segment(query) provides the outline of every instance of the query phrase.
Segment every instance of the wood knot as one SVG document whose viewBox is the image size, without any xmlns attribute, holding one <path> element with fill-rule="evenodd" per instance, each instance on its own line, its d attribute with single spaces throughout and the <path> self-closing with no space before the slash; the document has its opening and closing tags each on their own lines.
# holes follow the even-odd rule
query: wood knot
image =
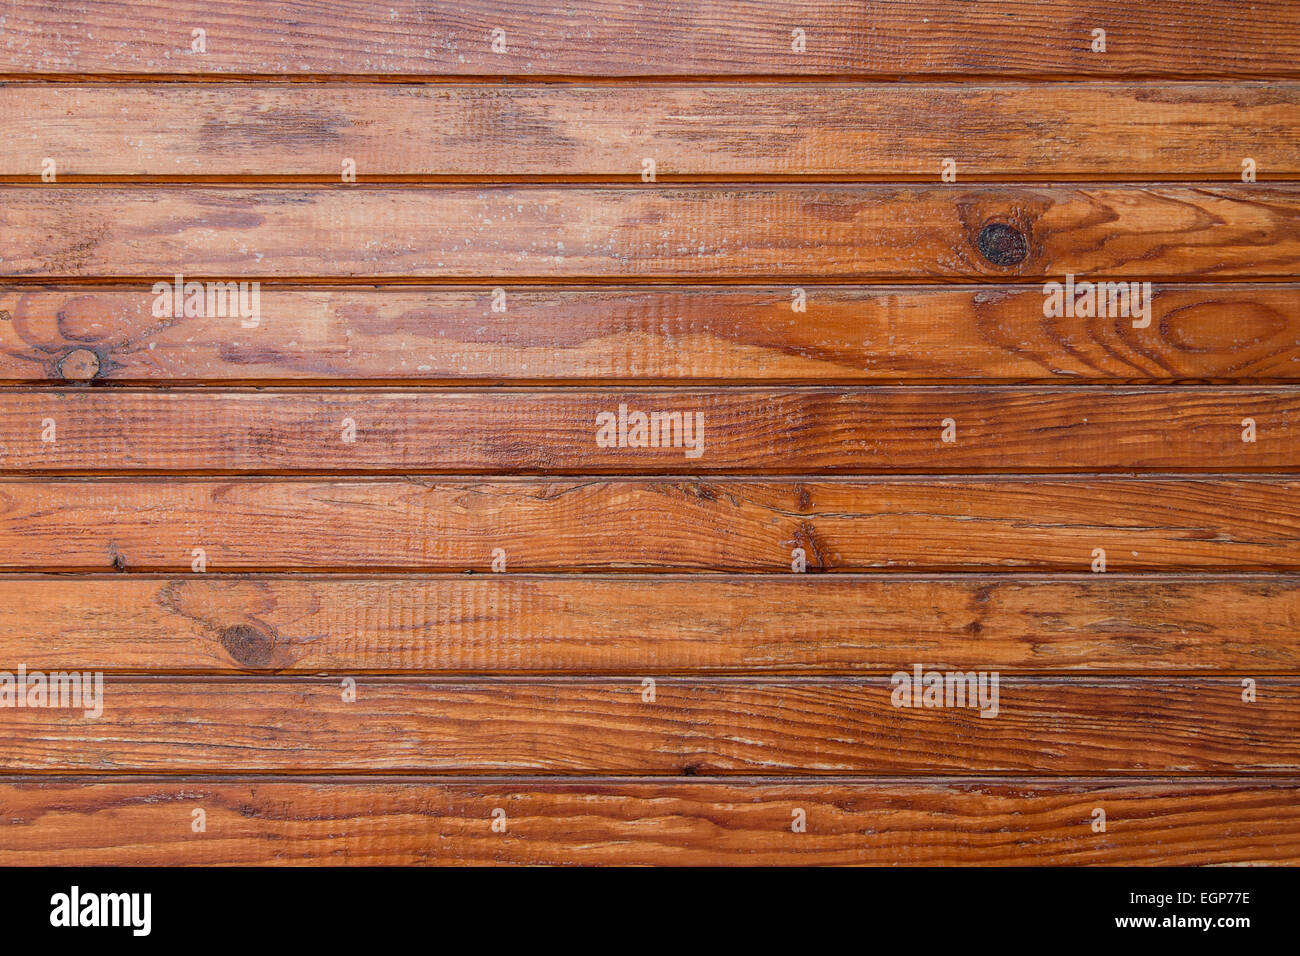
<svg viewBox="0 0 1300 956">
<path fill-rule="evenodd" d="M 58 362 L 57 367 L 59 373 L 64 379 L 82 381 L 91 380 L 97 376 L 101 367 L 100 358 L 96 353 L 88 349 L 80 348 L 69 352 Z"/>
<path fill-rule="evenodd" d="M 1027 239 L 1022 231 L 1005 223 L 996 222 L 985 225 L 977 237 L 977 246 L 982 256 L 996 266 L 1007 267 L 1019 264 L 1027 258 L 1029 249 Z"/>
<path fill-rule="evenodd" d="M 255 668 L 265 667 L 271 662 L 275 644 L 274 636 L 248 624 L 240 624 L 227 627 L 221 632 L 220 641 L 223 647 L 237 663 L 244 667 Z"/>
</svg>

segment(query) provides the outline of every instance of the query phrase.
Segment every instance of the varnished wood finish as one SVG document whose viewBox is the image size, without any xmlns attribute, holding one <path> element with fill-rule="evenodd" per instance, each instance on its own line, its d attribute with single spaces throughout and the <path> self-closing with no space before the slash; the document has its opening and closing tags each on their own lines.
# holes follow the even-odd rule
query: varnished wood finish
<svg viewBox="0 0 1300 956">
<path fill-rule="evenodd" d="M 25 0 L 0 12 L 0 864 L 1300 864 L 1300 6 L 1288 0 L 890 0 L 537 3 L 533 0 L 251 3 L 246 0 Z M 890 677 L 919 667 L 998 679 L 997 716 L 971 706 L 895 707 Z M 259 315 L 178 314 L 154 286 L 174 279 L 258 282 Z M 1150 314 L 1054 312 L 1046 282 L 1150 283 Z M 642 448 L 597 429 L 619 411 L 703 416 L 689 438 Z M 13 697 L 15 678 L 103 677 L 102 714 Z"/>
<path fill-rule="evenodd" d="M 1289 0 L 1150 0 L 1139 5 L 1125 0 L 1013 0 L 996 6 L 951 0 L 822 0 L 779 8 L 756 0 L 676 0 L 648 5 L 620 0 L 587 0 L 579 6 L 562 7 L 533 0 L 475 0 L 473 4 L 416 0 L 306 4 L 186 0 L 92 0 L 71 5 L 57 0 L 37 0 L 9 10 L 0 40 L 0 73 L 220 76 L 225 75 L 549 76 L 842 75 L 1021 75 L 1295 76 L 1300 58 L 1300 17 Z M 207 24 L 206 53 L 191 53 L 194 25 Z M 1107 53 L 1093 53 L 1093 30 L 1100 24 L 1108 30 Z M 504 30 L 505 52 L 493 51 L 492 30 Z M 805 50 L 797 53 L 791 36 L 794 29 L 805 30 Z"/>
<path fill-rule="evenodd" d="M 525 576 L 510 575 L 395 577 L 209 576 L 160 578 L 132 575 L 111 578 L 14 576 L 0 579 L 0 659 L 25 661 L 31 669 L 163 672 L 302 672 L 591 673 L 894 673 L 902 660 L 923 659 L 928 667 L 1050 673 L 1073 671 L 1124 673 L 1236 670 L 1256 675 L 1300 671 L 1300 579 L 1293 575 L 1198 577 L 1168 575 L 1049 577 L 960 576 L 947 578 L 680 576 Z"/>
<path fill-rule="evenodd" d="M 103 678 L 102 714 L 89 719 L 82 708 L 0 708 L 0 769 L 5 771 L 202 773 L 216 766 L 232 772 L 410 772 L 508 774 L 881 774 L 936 773 L 1175 774 L 1300 773 L 1300 679 L 1259 677 L 1255 702 L 1244 702 L 1242 681 L 1234 677 L 1136 678 L 1001 677 L 996 717 L 973 707 L 895 707 L 889 678 L 657 678 L 652 702 L 640 678 L 488 678 L 448 681 L 379 677 L 356 679 L 354 691 L 342 673 L 333 677 Z M 912 652 L 897 667 L 909 673 L 917 655 Z"/>
<path fill-rule="evenodd" d="M 5 443 L 0 473 L 379 472 L 606 474 L 756 473 L 1115 472 L 1288 472 L 1300 469 L 1300 390 L 1293 388 L 1180 389 L 946 388 L 860 389 L 608 389 L 402 393 L 371 391 L 0 390 L 0 433 Z M 637 438 L 630 423 L 632 412 L 680 415 L 671 423 Z M 1247 419 L 1255 423 L 1255 441 L 1245 441 Z"/>
<path fill-rule="evenodd" d="M 788 480 L 726 478 L 473 480 L 414 477 L 406 480 L 246 479 L 10 479 L 0 481 L 0 569 L 65 571 L 191 571 L 199 547 L 208 571 L 321 570 L 490 571 L 495 549 L 503 550 L 506 571 L 691 571 L 790 572 L 793 549 L 801 549 L 809 572 L 1003 570 L 1089 572 L 1097 547 L 1106 551 L 1107 571 L 1300 571 L 1300 480 L 1271 478 L 972 478 Z"/>
<path fill-rule="evenodd" d="M 1146 84 L 968 85 L 653 84 L 584 87 L 464 84 L 400 85 L 163 84 L 70 86 L 17 83 L 0 86 L 0 176 L 40 182 L 42 158 L 57 157 L 59 177 L 199 178 L 268 177 L 340 182 L 342 158 L 353 158 L 360 181 L 378 178 L 607 177 L 639 182 L 645 157 L 653 158 L 658 180 L 710 177 L 938 179 L 944 158 L 954 159 L 959 178 L 1238 179 L 1243 155 L 1255 158 L 1261 178 L 1293 178 L 1300 169 L 1300 86 L 1293 83 L 1190 84 L 1153 89 Z M 123 125 L 123 114 L 140 120 Z"/>
<path fill-rule="evenodd" d="M 92 782 L 29 778 L 0 785 L 0 810 L 7 822 L 0 864 L 422 865 L 567 864 L 767 865 L 796 863 L 830 865 L 1295 864 L 1300 862 L 1300 783 L 1241 777 L 1228 781 L 924 779 L 793 782 L 765 779 L 702 782 L 686 779 L 635 782 L 626 779 L 465 781 L 443 778 L 340 780 L 216 779 L 117 781 L 100 777 Z M 1107 813 L 1107 833 L 1092 832 L 1093 811 L 1100 806 Z M 192 813 L 204 810 L 206 832 L 191 832 Z M 804 810 L 806 832 L 791 831 L 795 810 Z M 495 810 L 505 810 L 505 832 L 491 830 Z"/>
<path fill-rule="evenodd" d="M 1192 380 L 1268 383 L 1300 382 L 1300 286 L 1264 284 L 1153 285 L 1149 326 L 1135 329 L 1131 318 L 1045 318 L 1041 285 L 960 288 L 811 286 L 803 289 L 806 312 L 794 311 L 795 287 L 659 287 L 303 288 L 263 285 L 259 293 L 263 320 L 251 331 L 232 318 L 152 316 L 153 296 L 139 287 L 89 286 L 39 287 L 0 283 L 0 381 L 165 383 L 242 382 L 348 383 L 369 381 L 546 383 L 781 382 L 810 384 L 966 381 L 989 382 L 1147 383 Z M 493 311 L 494 291 L 503 291 L 505 312 Z"/>
<path fill-rule="evenodd" d="M 1043 278 L 1063 280 L 1068 273 L 1096 278 L 1292 278 L 1300 251 L 1300 185 L 1236 185 L 1066 186 L 861 185 L 597 186 L 439 186 L 167 187 L 11 186 L 0 188 L 0 228 L 9 240 L 0 261 L 0 276 L 48 279 L 109 276 L 140 279 L 139 293 L 153 303 L 152 280 L 182 274 L 250 279 L 315 276 L 341 278 L 688 280 L 810 277 L 856 281 Z M 978 243 L 990 225 L 1013 237 L 1000 248 Z"/>
</svg>

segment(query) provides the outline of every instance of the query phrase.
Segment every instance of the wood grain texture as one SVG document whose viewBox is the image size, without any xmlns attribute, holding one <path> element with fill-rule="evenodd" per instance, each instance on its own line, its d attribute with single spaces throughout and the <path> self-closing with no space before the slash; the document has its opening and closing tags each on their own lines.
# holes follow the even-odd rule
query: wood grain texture
<svg viewBox="0 0 1300 956">
<path fill-rule="evenodd" d="M 494 549 L 504 549 L 507 571 L 688 571 L 791 572 L 793 549 L 802 549 L 811 572 L 994 570 L 1089 572 L 1097 547 L 1106 550 L 1107 571 L 1300 571 L 1300 480 L 1266 478 L 1141 478 L 712 479 L 362 480 L 320 479 L 8 479 L 0 482 L 0 567 L 14 571 L 191 571 L 195 548 L 203 548 L 207 571 L 303 570 L 490 571 Z"/>
<path fill-rule="evenodd" d="M 475 577 L 384 577 L 306 578 L 294 576 L 152 578 L 0 577 L 0 660 L 25 662 L 30 669 L 172 672 L 282 671 L 286 672 L 601 673 L 893 673 L 900 660 L 922 657 L 929 667 L 1051 673 L 1073 670 L 1111 673 L 1241 671 L 1253 674 L 1300 671 L 1300 579 L 1295 576 L 1016 578 L 754 577 L 596 576 L 554 577 L 492 575 Z"/>
<path fill-rule="evenodd" d="M 535 279 L 675 280 L 811 276 L 828 280 L 1064 278 L 1067 273 L 1095 278 L 1293 278 L 1300 269 L 1300 185 L 1239 184 L 1219 186 L 832 186 L 811 184 L 747 186 L 433 186 L 167 187 L 11 186 L 0 188 L 1 276 L 42 278 L 115 276 L 142 279 L 141 294 L 153 288 L 150 280 L 179 274 L 250 279 L 296 277 L 526 280 Z"/>
<path fill-rule="evenodd" d="M 804 312 L 793 311 L 793 287 L 714 287 L 504 288 L 506 312 L 492 312 L 494 288 L 300 288 L 266 285 L 260 289 L 261 322 L 251 331 L 230 318 L 152 316 L 153 293 L 137 288 L 0 284 L 0 382 L 104 381 L 130 383 L 378 382 L 645 383 L 658 381 L 806 383 L 1062 382 L 1149 383 L 1193 380 L 1262 383 L 1300 382 L 1300 286 L 1261 284 L 1153 285 L 1148 328 L 1137 329 L 1128 318 L 1045 318 L 1041 285 L 964 288 L 807 286 Z"/>
<path fill-rule="evenodd" d="M 1033 387 L 915 387 L 866 389 L 607 389 L 404 393 L 336 390 L 234 391 L 192 390 L 0 389 L 0 471 L 8 473 L 171 472 L 635 474 L 728 473 L 781 474 L 838 473 L 848 474 L 998 472 L 1288 472 L 1300 469 L 1300 390 L 1293 388 L 1088 389 Z M 643 421 L 638 433 L 633 412 L 680 416 Z M 1248 420 L 1255 423 L 1256 441 L 1243 440 Z"/>
<path fill-rule="evenodd" d="M 736 177 L 871 179 L 917 178 L 938 182 L 944 158 L 955 160 L 958 179 L 1175 179 L 1207 176 L 1239 182 L 1243 156 L 1255 159 L 1259 178 L 1293 178 L 1300 170 L 1300 86 L 1294 83 L 957 85 L 953 84 L 655 84 L 602 86 L 446 84 L 423 85 L 185 84 L 78 85 L 0 84 L 0 176 L 40 182 L 43 158 L 55 158 L 60 179 L 111 177 L 191 180 L 260 177 L 340 181 L 342 159 L 352 158 L 360 181 L 388 178 L 603 177 L 639 182 L 645 157 L 654 158 L 658 180 Z"/>
<path fill-rule="evenodd" d="M 522 779 L 502 782 L 415 778 L 352 781 L 231 779 L 40 781 L 29 778 L 0 784 L 0 865 L 283 865 L 564 864 L 771 865 L 1122 865 L 1295 864 L 1300 861 L 1300 787 L 1294 781 L 1247 779 L 1229 781 L 929 780 L 784 782 L 765 779 L 735 782 Z M 1091 832 L 1092 811 L 1100 805 L 1107 813 L 1107 833 Z M 191 833 L 192 812 L 204 810 L 207 832 Z M 506 810 L 506 832 L 492 832 L 492 812 Z M 791 832 L 794 810 L 805 811 L 807 831 Z"/>
<path fill-rule="evenodd" d="M 942 75 L 1162 75 L 1185 76 L 1295 75 L 1300 55 L 1300 17 L 1288 0 L 1231 0 L 1215 3 L 1156 0 L 1138 5 L 1117 0 L 1022 0 L 991 5 L 943 0 L 824 0 L 782 8 L 754 0 L 676 0 L 650 5 L 619 0 L 591 0 L 571 9 L 531 0 L 477 0 L 473 3 L 393 0 L 378 7 L 358 0 L 336 3 L 213 3 L 206 0 L 84 0 L 74 3 L 39 0 L 9 9 L 0 42 L 0 73 L 110 74 L 525 75 L 646 76 L 708 74 L 814 75 L 903 74 Z M 191 53 L 191 32 L 197 23 L 207 30 L 206 53 Z M 1107 53 L 1092 53 L 1093 28 L 1107 29 Z M 505 30 L 505 52 L 493 52 L 491 30 Z M 806 31 L 806 51 L 794 52 L 792 29 Z"/>
<path fill-rule="evenodd" d="M 842 863 L 873 864 L 1300 864 L 1300 6 L 1289 0 L 1005 0 L 821 0 L 779 8 L 759 0 L 596 0 L 564 8 L 528 0 L 249 3 L 245 0 L 24 0 L 0 19 L 0 864 Z M 913 669 L 1000 674 L 995 715 L 970 706 L 898 708 L 890 675 Z M 1045 315 L 1045 281 L 1151 282 L 1150 318 Z M 257 315 L 172 315 L 154 284 L 186 279 L 264 282 Z M 13 672 L 96 672 L 103 705 L 12 698 Z M 626 442 L 640 412 L 677 433 Z"/>
<path fill-rule="evenodd" d="M 659 678 L 652 703 L 638 678 L 524 678 L 439 681 L 377 677 L 356 680 L 355 700 L 346 701 L 343 674 L 332 678 L 103 678 L 102 714 L 89 718 L 82 708 L 0 708 L 0 771 L 71 773 L 344 772 L 616 774 L 896 774 L 919 773 L 1191 774 L 1294 773 L 1300 770 L 1300 679 L 1260 677 L 1256 701 L 1246 704 L 1239 678 L 1087 678 L 1001 677 L 996 717 L 970 707 L 895 708 L 889 678 Z M 916 661 L 911 654 L 897 666 L 909 673 Z"/>
</svg>

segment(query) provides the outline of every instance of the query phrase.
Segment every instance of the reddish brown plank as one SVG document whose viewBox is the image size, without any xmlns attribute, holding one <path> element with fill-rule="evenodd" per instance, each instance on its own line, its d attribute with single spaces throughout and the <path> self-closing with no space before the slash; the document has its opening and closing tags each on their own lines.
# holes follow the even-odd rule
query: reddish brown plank
<svg viewBox="0 0 1300 956">
<path fill-rule="evenodd" d="M 336 780 L 228 779 L 49 781 L 28 778 L 0 783 L 0 865 L 333 865 L 516 864 L 807 865 L 1120 865 L 1293 864 L 1300 862 L 1300 786 L 1289 780 L 1182 781 L 1005 780 L 929 780 L 784 782 L 768 779 L 733 782 L 593 780 L 460 781 L 443 778 Z M 1106 833 L 1092 832 L 1093 810 L 1106 811 Z M 204 813 L 205 832 L 196 834 L 190 825 L 199 809 Z M 493 831 L 494 811 L 505 811 L 505 832 Z M 792 831 L 795 811 L 802 809 L 806 830 Z"/>
<path fill-rule="evenodd" d="M 40 182 L 45 159 L 54 159 L 59 179 L 111 177 L 191 180 L 266 177 L 340 182 L 343 158 L 352 159 L 360 181 L 388 178 L 600 177 L 640 181 L 648 157 L 659 181 L 721 177 L 916 178 L 938 182 L 943 160 L 952 159 L 958 179 L 1177 179 L 1203 176 L 1239 182 L 1246 156 L 1254 160 L 1258 178 L 1286 179 L 1300 172 L 1300 87 L 1293 83 L 972 85 L 968 84 L 624 84 L 604 86 L 448 84 L 184 84 L 81 85 L 13 83 L 0 86 L 0 176 Z"/>
<path fill-rule="evenodd" d="M 977 571 L 994 569 L 1089 572 L 1103 548 L 1108 571 L 1300 571 L 1300 481 L 1281 479 L 1167 478 L 758 480 L 754 479 L 343 480 L 339 479 L 11 479 L 0 481 L 0 566 L 12 570 L 191 571 L 199 548 L 207 571 L 324 570 L 489 571 L 499 548 L 507 571 L 692 571 L 791 572 L 794 549 L 801 549 L 809 571 Z"/>
<path fill-rule="evenodd" d="M 1124 75 L 1164 74 L 1178 76 L 1295 75 L 1300 55 L 1300 18 L 1288 0 L 1154 1 L 1138 4 L 1112 0 L 1017 0 L 995 5 L 945 0 L 822 0 L 783 7 L 751 0 L 675 0 L 649 5 L 618 0 L 592 0 L 572 9 L 534 0 L 481 0 L 468 7 L 463 3 L 392 0 L 384 4 L 216 3 L 205 0 L 102 0 L 74 3 L 38 0 L 9 8 L 0 41 L 0 73 L 204 75 L 212 74 L 559 75 L 601 76 L 721 74 Z M 193 51 L 196 24 L 207 30 L 202 54 Z M 1106 52 L 1093 52 L 1096 28 L 1106 30 Z M 798 52 L 792 32 L 804 30 L 804 48 Z M 504 33 L 494 50 L 493 29 Z"/>
<path fill-rule="evenodd" d="M 1001 677 L 995 716 L 993 707 L 895 707 L 888 678 L 657 678 L 652 702 L 643 680 L 628 678 L 526 678 L 438 681 L 374 677 L 354 681 L 339 673 L 331 678 L 104 678 L 98 707 L 0 707 L 0 770 L 11 772 L 233 772 L 354 772 L 616 774 L 885 774 L 930 773 L 1178 774 L 1295 773 L 1300 770 L 1300 680 L 1262 676 L 1256 683 L 1257 700 L 1246 703 L 1241 681 L 1235 678 L 1081 678 Z M 911 654 L 897 665 L 909 674 L 918 662 Z"/>
<path fill-rule="evenodd" d="M 1300 185 L 1237 184 L 1220 186 L 834 186 L 809 184 L 746 186 L 431 186 L 167 187 L 11 186 L 0 188 L 0 228 L 6 237 L 0 276 L 46 278 L 111 276 L 142 279 L 139 292 L 152 294 L 154 278 L 174 276 L 392 278 L 523 280 L 601 279 L 613 281 L 815 277 L 852 280 L 1010 278 L 1293 278 L 1300 269 Z"/>
<path fill-rule="evenodd" d="M 1300 381 L 1300 286 L 1261 284 L 1153 285 L 1148 326 L 1134 329 L 1131 318 L 1045 318 L 1042 286 L 975 288 L 807 286 L 800 313 L 795 287 L 431 288 L 260 288 L 260 323 L 250 331 L 230 317 L 153 317 L 153 293 L 140 288 L 0 285 L 0 381 L 238 382 L 652 382 L 656 381 L 834 383 L 903 382 L 1167 382 L 1187 380 L 1275 383 Z M 494 297 L 506 311 L 493 311 Z"/>
<path fill-rule="evenodd" d="M 1204 472 L 1289 472 L 1300 468 L 1300 390 L 1293 388 L 1088 389 L 1033 387 L 869 389 L 596 389 L 403 393 L 347 390 L 224 391 L 204 390 L 0 389 L 0 470 L 11 473 L 174 472 L 641 474 L 719 473 L 810 474 L 1133 471 Z"/>
<path fill-rule="evenodd" d="M 150 578 L 0 577 L 0 660 L 25 662 L 32 669 L 172 672 L 293 671 L 496 673 L 893 673 L 899 660 L 921 655 L 932 667 L 1051 673 L 1074 669 L 1115 673 L 1241 670 L 1255 674 L 1300 671 L 1300 579 L 1294 576 L 1022 578 L 734 577 L 546 577 L 489 575 L 473 577 L 360 577 Z"/>
</svg>

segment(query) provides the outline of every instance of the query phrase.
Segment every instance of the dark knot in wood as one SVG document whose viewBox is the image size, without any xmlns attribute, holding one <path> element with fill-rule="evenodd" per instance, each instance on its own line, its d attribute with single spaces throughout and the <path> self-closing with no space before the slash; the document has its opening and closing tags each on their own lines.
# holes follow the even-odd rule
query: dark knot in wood
<svg viewBox="0 0 1300 956">
<path fill-rule="evenodd" d="M 1024 261 L 1028 254 L 1028 243 L 1023 233 L 1019 229 L 1004 223 L 994 223 L 987 224 L 981 231 L 977 240 L 978 249 L 984 258 L 995 265 L 1002 267 L 1014 266 Z"/>
<path fill-rule="evenodd" d="M 274 636 L 248 624 L 240 624 L 227 627 L 221 633 L 221 644 L 234 660 L 242 666 L 252 668 L 266 667 L 271 661 L 275 645 Z"/>
</svg>

